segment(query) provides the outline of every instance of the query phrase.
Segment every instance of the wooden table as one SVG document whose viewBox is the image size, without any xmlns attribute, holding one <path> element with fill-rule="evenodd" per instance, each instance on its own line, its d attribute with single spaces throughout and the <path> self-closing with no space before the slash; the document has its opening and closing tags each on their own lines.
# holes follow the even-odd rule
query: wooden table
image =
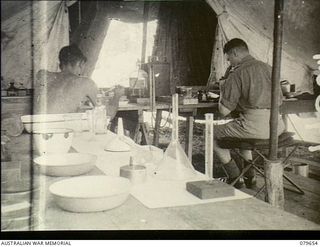
<svg viewBox="0 0 320 247">
<path fill-rule="evenodd" d="M 192 157 L 192 149 L 193 127 L 194 118 L 201 116 L 206 113 L 218 113 L 218 103 L 212 102 L 207 103 L 202 103 L 186 105 L 179 105 L 179 111 L 180 115 L 185 116 L 187 121 L 186 124 L 186 130 L 187 136 L 186 141 L 185 150 L 191 161 Z M 1 105 L 2 115 L 9 113 L 15 113 L 21 115 L 26 115 L 31 114 L 31 96 L 25 96 L 21 97 L 1 97 L 2 104 Z M 149 137 L 143 118 L 143 111 L 150 111 L 150 105 L 139 105 L 134 103 L 130 103 L 119 107 L 118 112 L 128 112 L 133 111 L 137 112 L 138 120 L 135 137 L 137 136 L 138 131 L 141 131 L 143 144 L 151 144 Z M 290 99 L 288 100 L 284 100 L 280 110 L 281 113 L 285 114 L 307 112 L 315 112 L 314 100 L 300 100 Z M 171 108 L 171 103 L 156 102 L 155 110 L 156 110 L 155 126 L 152 144 L 158 147 L 159 141 L 159 134 L 162 112 L 164 110 L 169 111 Z"/>
<path fill-rule="evenodd" d="M 32 114 L 32 103 L 31 96 L 18 96 L 12 97 L 2 96 L 1 99 L 1 116 L 4 117 L 14 114 L 19 115 L 27 115 Z"/>
<path fill-rule="evenodd" d="M 316 111 L 315 106 L 315 99 L 313 100 L 302 100 L 290 99 L 286 99 L 288 100 L 284 100 L 283 103 L 280 108 L 280 112 L 283 114 L 293 114 L 310 112 L 314 112 Z"/>
<path fill-rule="evenodd" d="M 186 105 L 179 105 L 179 115 L 186 117 L 187 121 L 186 125 L 187 129 L 187 136 L 186 141 L 185 150 L 191 161 L 192 158 L 192 146 L 193 130 L 193 126 L 194 118 L 198 115 L 198 111 L 201 110 L 207 112 L 218 112 L 218 103 L 212 103 L 202 103 Z M 139 122 L 138 120 L 136 131 L 141 130 L 143 137 L 143 142 L 147 144 L 151 144 L 148 137 L 144 123 L 143 118 L 143 111 L 150 111 L 150 105 L 141 105 L 130 103 L 124 106 L 119 106 L 118 111 L 122 112 L 131 111 L 137 111 Z M 162 110 L 171 111 L 171 103 L 156 102 L 156 108 L 155 106 L 156 113 L 153 140 L 152 144 L 158 147 L 159 143 L 159 135 L 160 125 L 162 117 Z"/>
<path fill-rule="evenodd" d="M 202 103 L 186 105 L 179 105 L 179 114 L 186 117 L 186 131 L 187 135 L 186 139 L 185 150 L 190 160 L 192 159 L 192 149 L 193 127 L 194 118 L 202 117 L 206 113 L 211 113 L 218 114 L 218 103 L 214 102 L 209 102 L 207 103 Z M 280 108 L 280 112 L 285 116 L 286 114 L 308 112 L 315 112 L 314 100 L 303 100 L 287 99 L 289 100 L 284 100 L 282 105 Z M 149 144 L 148 136 L 143 125 L 143 111 L 149 111 L 151 106 L 147 105 L 131 104 L 124 106 L 119 107 L 119 111 L 136 111 L 139 116 L 139 121 L 137 129 L 138 130 L 140 129 L 143 134 L 145 142 Z M 171 108 L 171 103 L 156 102 L 156 114 L 153 140 L 152 144 L 158 147 L 159 141 L 159 132 L 162 114 L 163 110 L 169 111 Z"/>
<path fill-rule="evenodd" d="M 34 181 L 42 180 L 46 182 L 40 184 L 40 190 L 45 192 L 36 203 L 44 206 L 43 217 L 37 227 L 29 230 L 320 230 L 320 226 L 297 216 L 288 213 L 273 207 L 266 203 L 254 198 L 240 200 L 220 202 L 197 205 L 151 209 L 147 208 L 140 202 L 130 195 L 128 199 L 122 206 L 108 211 L 93 213 L 74 213 L 65 211 L 59 208 L 53 201 L 53 199 L 47 189 L 53 182 L 64 178 L 58 177 L 50 177 L 42 175 L 34 174 Z M 28 176 L 28 165 L 32 164 L 32 154 L 30 146 L 31 139 L 29 134 L 25 134 L 19 137 L 12 138 L 9 147 L 15 161 L 21 161 L 22 169 L 22 176 Z M 101 173 L 98 168 L 87 175 Z M 22 197 L 16 194 L 17 201 Z M 27 200 L 31 197 L 26 196 L 23 200 Z M 14 193 L 6 196 L 15 196 Z M 40 197 L 34 196 L 35 200 Z M 36 216 L 36 210 L 33 210 Z"/>
</svg>

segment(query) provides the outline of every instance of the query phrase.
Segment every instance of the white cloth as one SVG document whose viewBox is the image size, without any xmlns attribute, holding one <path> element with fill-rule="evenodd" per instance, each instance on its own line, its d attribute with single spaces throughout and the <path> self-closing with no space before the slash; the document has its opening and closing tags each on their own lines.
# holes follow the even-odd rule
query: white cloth
<svg viewBox="0 0 320 247">
<path fill-rule="evenodd" d="M 56 12 L 56 16 L 48 34 L 48 37 L 45 44 L 41 54 L 39 70 L 44 69 L 52 72 L 56 72 L 60 71 L 59 67 L 59 63 L 58 56 L 60 49 L 65 46 L 69 45 L 69 20 L 68 9 L 64 1 L 61 1 Z"/>
</svg>

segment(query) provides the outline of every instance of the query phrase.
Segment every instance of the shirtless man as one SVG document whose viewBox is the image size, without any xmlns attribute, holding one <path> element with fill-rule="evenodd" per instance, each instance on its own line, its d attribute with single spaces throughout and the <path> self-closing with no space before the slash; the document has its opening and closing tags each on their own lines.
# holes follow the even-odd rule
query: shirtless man
<svg viewBox="0 0 320 247">
<path fill-rule="evenodd" d="M 94 81 L 87 77 L 81 76 L 82 69 L 87 59 L 86 58 L 78 47 L 74 45 L 70 45 L 62 48 L 59 53 L 59 59 L 61 72 L 52 72 L 41 70 L 37 73 L 37 83 L 35 89 L 35 97 L 34 108 L 35 114 L 41 114 L 45 113 L 49 114 L 70 113 L 79 112 L 83 111 L 82 106 L 86 104 L 95 105 L 98 92 L 98 89 Z M 117 111 L 119 99 L 123 93 L 123 89 L 117 88 L 113 97 L 106 106 L 107 110 L 107 115 L 112 119 L 115 115 Z"/>
</svg>

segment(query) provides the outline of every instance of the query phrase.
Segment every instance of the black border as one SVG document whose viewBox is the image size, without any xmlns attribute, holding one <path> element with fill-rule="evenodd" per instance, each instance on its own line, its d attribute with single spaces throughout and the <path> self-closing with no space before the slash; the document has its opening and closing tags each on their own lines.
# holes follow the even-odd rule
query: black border
<svg viewBox="0 0 320 247">
<path fill-rule="evenodd" d="M 102 231 L 23 231 L 1 232 L 1 239 L 14 240 L 31 240 L 35 239 L 44 240 L 319 240 L 320 230 L 308 231 L 278 231 L 268 230 L 264 231 L 246 230 L 229 231 L 223 230 L 219 231 L 201 230 L 142 230 L 130 231 L 126 230 L 106 231 L 100 230 Z"/>
</svg>

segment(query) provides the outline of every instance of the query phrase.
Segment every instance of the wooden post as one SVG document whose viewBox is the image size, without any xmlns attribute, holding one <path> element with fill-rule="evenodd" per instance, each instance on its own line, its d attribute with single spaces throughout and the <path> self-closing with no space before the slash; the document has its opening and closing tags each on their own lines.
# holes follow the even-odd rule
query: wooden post
<svg viewBox="0 0 320 247">
<path fill-rule="evenodd" d="M 213 115 L 212 113 L 209 113 L 205 114 L 205 121 L 206 119 L 205 126 L 205 173 L 207 177 L 208 175 L 209 180 L 212 180 L 213 178 L 213 137 L 214 139 L 213 132 Z"/>
<path fill-rule="evenodd" d="M 269 161 L 266 161 L 264 166 L 265 170 L 265 180 L 267 192 L 266 200 L 272 205 L 279 208 L 283 208 L 284 204 L 283 179 L 283 168 L 282 164 L 278 159 L 277 155 L 278 145 L 278 127 L 279 105 L 278 107 L 279 99 L 279 91 L 281 59 L 282 42 L 283 20 L 283 0 L 275 0 L 274 19 L 274 45 L 273 56 L 272 79 L 271 107 L 270 124 L 270 133 L 269 156 Z"/>
<path fill-rule="evenodd" d="M 283 169 L 282 162 L 280 161 L 266 161 L 265 164 L 265 181 L 267 192 L 267 201 L 272 205 L 278 208 L 279 208 L 283 209 L 284 205 L 283 181 Z"/>
</svg>

